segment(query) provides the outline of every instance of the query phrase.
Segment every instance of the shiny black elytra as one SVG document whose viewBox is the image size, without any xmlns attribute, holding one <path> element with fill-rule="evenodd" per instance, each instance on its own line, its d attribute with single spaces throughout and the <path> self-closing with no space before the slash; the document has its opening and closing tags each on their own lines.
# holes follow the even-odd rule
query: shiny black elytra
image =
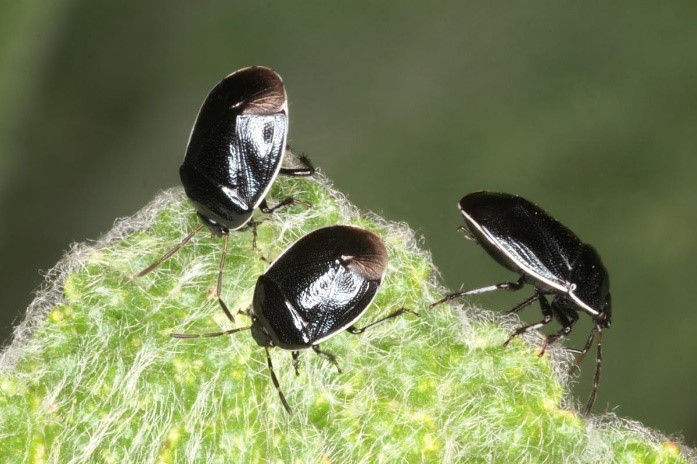
<svg viewBox="0 0 697 464">
<path fill-rule="evenodd" d="M 180 177 L 186 193 L 204 224 L 216 235 L 224 236 L 223 250 L 219 268 L 216 294 L 219 303 L 228 316 L 232 317 L 221 297 L 222 275 L 230 230 L 236 230 L 251 224 L 253 235 L 253 246 L 256 247 L 256 223 L 251 221 L 254 210 L 258 206 L 263 213 L 271 213 L 280 207 L 293 203 L 293 198 L 287 198 L 274 207 L 269 207 L 264 199 L 277 175 L 308 176 L 314 174 L 314 168 L 304 156 L 299 159 L 306 165 L 302 168 L 281 168 L 288 134 L 288 109 L 286 92 L 280 76 L 268 67 L 255 66 L 242 69 L 226 77 L 211 90 L 200 109 L 189 139 L 184 161 L 180 168 Z M 199 225 L 178 244 L 168 251 L 160 258 L 134 277 L 142 277 L 156 268 L 193 238 L 203 226 Z"/>
<path fill-rule="evenodd" d="M 180 177 L 186 193 L 206 225 L 215 233 L 223 235 L 240 228 L 249 222 L 256 206 L 266 211 L 271 209 L 265 204 L 265 196 L 279 172 L 292 175 L 312 175 L 312 167 L 297 169 L 282 169 L 281 165 L 286 147 L 288 128 L 288 109 L 286 92 L 280 76 L 269 68 L 257 66 L 240 70 L 227 77 L 212 89 L 202 106 L 191 133 L 184 161 L 180 169 Z"/>
<path fill-rule="evenodd" d="M 251 309 L 246 312 L 252 319 L 252 326 L 204 334 L 171 334 L 176 338 L 214 337 L 250 329 L 255 342 L 265 349 L 268 367 L 273 383 L 287 412 L 291 410 L 280 388 L 269 354 L 269 346 L 292 351 L 293 364 L 297 375 L 299 350 L 310 348 L 318 355 L 332 363 L 342 373 L 334 355 L 321 350 L 318 344 L 345 330 L 352 334 L 360 334 L 370 327 L 407 312 L 415 313 L 407 308 L 401 308 L 384 317 L 361 328 L 357 328 L 354 324 L 363 314 L 373 300 L 384 277 L 388 260 L 387 253 L 381 238 L 370 232 L 353 226 L 337 225 L 315 230 L 301 238 L 284 251 L 257 280 Z"/>
<path fill-rule="evenodd" d="M 478 192 L 467 195 L 459 201 L 459 208 L 465 219 L 465 226 L 460 228 L 471 239 L 481 245 L 490 256 L 503 266 L 521 276 L 517 282 L 504 282 L 477 289 L 452 293 L 431 305 L 431 307 L 455 298 L 502 289 L 519 290 L 527 283 L 536 288 L 533 295 L 511 309 L 509 313 L 517 312 L 538 300 L 544 317 L 540 322 L 519 327 L 506 341 L 505 346 L 515 337 L 527 331 L 540 328 L 556 318 L 562 327 L 557 333 L 547 336 L 540 355 L 544 353 L 547 345 L 568 335 L 579 318 L 578 311 L 586 312 L 593 320 L 593 327 L 583 350 L 570 350 L 577 353 L 577 366 L 583 361 L 597 333 L 597 345 L 596 368 L 592 391 L 583 414 L 589 413 L 596 398 L 600 376 L 602 329 L 609 328 L 611 321 L 611 299 L 609 289 L 609 276 L 596 250 L 591 246 L 582 242 L 574 233 L 531 202 L 518 196 L 502 193 Z M 547 302 L 546 295 L 553 296 L 552 303 Z"/>
</svg>

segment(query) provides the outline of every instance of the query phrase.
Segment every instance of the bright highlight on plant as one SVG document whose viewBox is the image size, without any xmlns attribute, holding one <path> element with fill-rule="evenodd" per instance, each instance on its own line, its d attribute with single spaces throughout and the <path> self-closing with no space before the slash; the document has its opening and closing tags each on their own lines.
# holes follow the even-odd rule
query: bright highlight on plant
<svg viewBox="0 0 697 464">
<path fill-rule="evenodd" d="M 97 246 L 78 245 L 49 275 L 47 287 L 32 304 L 12 346 L 5 351 L 0 366 L 0 454 L 3 463 L 179 463 L 276 462 L 293 463 L 495 462 L 499 463 L 616 462 L 683 463 L 695 458 L 695 452 L 633 422 L 606 416 L 581 417 L 566 388 L 570 356 L 553 346 L 543 358 L 526 342 L 542 340 L 536 333 L 502 347 L 517 319 L 471 307 L 451 306 L 428 312 L 427 305 L 448 291 L 438 285 L 434 266 L 408 228 L 358 211 L 322 180 L 278 178 L 270 194 L 275 201 L 290 196 L 313 205 L 296 204 L 270 215 L 258 215 L 258 250 L 253 249 L 251 231 L 230 234 L 222 296 L 233 313 L 248 308 L 256 280 L 268 265 L 259 257 L 274 258 L 291 243 L 312 230 L 337 223 L 361 226 L 381 236 L 387 248 L 390 265 L 377 297 L 360 321 L 363 326 L 401 307 L 417 309 L 422 316 L 397 318 L 359 335 L 339 334 L 321 345 L 339 358 L 343 372 L 310 352 L 301 352 L 298 377 L 288 352 L 272 349 L 275 369 L 294 415 L 286 414 L 269 379 L 264 352 L 247 332 L 208 339 L 171 339 L 171 332 L 212 332 L 234 328 L 218 305 L 215 293 L 221 241 L 202 233 L 150 274 L 135 280 L 129 279 L 196 227 L 199 220 L 179 188 L 163 193 L 142 212 L 119 223 Z M 248 321 L 238 317 L 240 327 Z"/>
</svg>

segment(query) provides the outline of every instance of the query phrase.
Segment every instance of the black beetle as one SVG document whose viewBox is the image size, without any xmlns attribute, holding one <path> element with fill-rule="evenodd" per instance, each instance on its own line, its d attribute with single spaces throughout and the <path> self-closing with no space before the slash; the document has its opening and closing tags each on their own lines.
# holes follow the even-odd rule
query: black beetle
<svg viewBox="0 0 697 464">
<path fill-rule="evenodd" d="M 255 208 L 259 207 L 262 212 L 269 213 L 294 201 L 290 196 L 271 209 L 264 199 L 277 175 L 308 176 L 315 172 L 307 157 L 299 157 L 306 167 L 300 168 L 281 168 L 282 162 L 285 153 L 288 129 L 288 109 L 286 92 L 280 76 L 270 68 L 255 66 L 239 70 L 225 78 L 210 91 L 200 110 L 191 132 L 184 161 L 180 168 L 180 177 L 186 193 L 204 224 L 216 235 L 225 236 L 219 269 L 216 295 L 223 310 L 232 317 L 221 297 L 222 275 L 229 231 L 239 229 L 250 223 Z M 134 276 L 141 277 L 150 272 L 175 253 L 202 228 L 200 224 L 177 245 L 168 251 L 158 260 Z M 253 246 L 256 246 L 256 223 L 252 222 Z"/>
<path fill-rule="evenodd" d="M 318 355 L 331 362 L 341 372 L 334 355 L 321 350 L 319 344 L 344 330 L 354 334 L 360 334 L 370 327 L 408 312 L 419 315 L 407 308 L 401 308 L 380 319 L 361 328 L 354 327 L 354 323 L 361 317 L 376 295 L 387 268 L 388 257 L 384 244 L 378 236 L 366 230 L 351 226 L 337 225 L 318 229 L 299 239 L 272 262 L 266 272 L 258 278 L 251 307 L 246 313 L 252 320 L 252 326 L 204 334 L 171 334 L 176 338 L 214 337 L 250 329 L 256 343 L 265 348 L 269 370 L 274 385 L 287 412 L 291 410 L 281 390 L 275 374 L 269 353 L 269 346 L 292 351 L 293 364 L 297 375 L 299 350 L 310 348 Z"/>
<path fill-rule="evenodd" d="M 500 264 L 521 276 L 517 282 L 504 282 L 477 289 L 452 293 L 431 305 L 431 307 L 455 298 L 502 289 L 519 290 L 527 283 L 535 288 L 535 294 L 513 308 L 508 313 L 517 312 L 538 300 L 544 317 L 541 321 L 520 327 L 504 342 L 505 346 L 515 337 L 527 331 L 540 328 L 556 318 L 563 327 L 557 333 L 547 336 L 540 355 L 544 353 L 548 344 L 569 334 L 578 319 L 578 310 L 588 313 L 593 319 L 593 327 L 583 350 L 570 350 L 578 353 L 577 364 L 582 361 L 590 347 L 596 334 L 598 335 L 596 365 L 593 389 L 584 411 L 587 415 L 595 401 L 600 375 L 602 330 L 609 327 L 611 322 L 611 302 L 608 273 L 595 249 L 591 246 L 582 242 L 572 231 L 558 222 L 540 208 L 522 197 L 503 193 L 477 192 L 467 195 L 459 201 L 459 208 L 465 218 L 465 226 L 460 228 L 468 237 L 482 246 L 488 254 Z M 554 296 L 551 304 L 546 300 L 546 295 Z"/>
</svg>

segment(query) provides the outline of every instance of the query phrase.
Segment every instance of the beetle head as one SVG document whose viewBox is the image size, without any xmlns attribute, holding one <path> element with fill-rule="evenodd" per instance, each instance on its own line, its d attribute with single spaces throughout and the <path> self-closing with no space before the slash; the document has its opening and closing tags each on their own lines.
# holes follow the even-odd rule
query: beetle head
<svg viewBox="0 0 697 464">
<path fill-rule="evenodd" d="M 252 336 L 256 342 L 260 346 L 273 346 L 273 343 L 269 335 L 262 324 L 261 324 L 256 316 L 252 315 L 252 321 L 251 332 Z"/>
<path fill-rule="evenodd" d="M 265 275 L 261 275 L 257 280 L 251 310 L 249 314 L 252 320 L 251 331 L 252 336 L 259 346 L 274 346 L 271 333 L 267 319 L 263 316 L 263 312 L 262 308 L 267 304 L 266 301 L 269 297 L 273 298 L 278 289 L 276 285 L 269 285 L 269 280 L 265 278 Z"/>
<path fill-rule="evenodd" d="M 611 296 L 609 292 L 606 297 L 604 306 L 600 313 L 596 318 L 599 325 L 604 328 L 609 328 L 611 324 Z"/>
<path fill-rule="evenodd" d="M 584 244 L 578 258 L 573 264 L 573 273 L 571 279 L 574 284 L 572 291 L 574 296 L 584 304 L 591 308 L 600 314 L 594 316 L 600 323 L 607 318 L 609 323 L 610 307 L 609 276 L 596 250 L 589 245 Z M 600 316 L 603 314 L 608 314 L 605 316 Z"/>
</svg>

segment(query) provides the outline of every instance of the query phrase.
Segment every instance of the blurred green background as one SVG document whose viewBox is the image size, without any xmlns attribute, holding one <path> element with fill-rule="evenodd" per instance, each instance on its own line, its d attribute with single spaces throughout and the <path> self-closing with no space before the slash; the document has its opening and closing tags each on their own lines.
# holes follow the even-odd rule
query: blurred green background
<svg viewBox="0 0 697 464">
<path fill-rule="evenodd" d="M 269 2 L 115 2 L 35 0 L 0 4 L 0 225 L 1 336 L 6 341 L 41 279 L 38 269 L 49 270 L 71 242 L 97 238 L 119 217 L 133 214 L 160 190 L 179 183 L 177 172 L 197 109 L 210 88 L 225 75 L 243 66 L 262 64 L 275 68 L 285 79 L 290 101 L 290 142 L 313 159 L 356 205 L 408 223 L 424 236 L 445 281 L 451 288 L 481 286 L 513 277 L 454 229 L 462 222 L 455 204 L 463 194 L 482 189 L 513 192 L 533 200 L 598 248 L 611 275 L 615 320 L 604 341 L 603 377 L 596 411 L 611 410 L 697 443 L 697 350 L 694 269 L 697 253 L 697 50 L 696 3 L 583 2 L 447 2 Z M 488 295 L 476 300 L 488 308 L 504 310 L 528 294 Z M 593 364 L 589 361 L 575 389 L 580 400 L 588 393 Z M 580 346 L 590 326 L 584 316 L 567 345 Z M 536 308 L 523 315 L 529 321 L 540 317 Z"/>
</svg>

